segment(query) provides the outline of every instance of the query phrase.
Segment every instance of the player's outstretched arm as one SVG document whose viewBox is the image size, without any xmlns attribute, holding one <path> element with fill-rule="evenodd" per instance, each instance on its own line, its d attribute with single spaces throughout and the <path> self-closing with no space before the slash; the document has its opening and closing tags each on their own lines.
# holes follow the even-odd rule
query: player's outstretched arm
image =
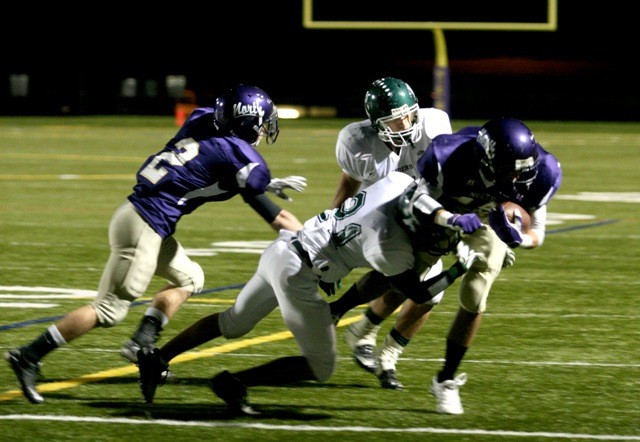
<svg viewBox="0 0 640 442">
<path fill-rule="evenodd" d="M 271 224 L 270 222 L 272 228 L 277 231 L 283 229 L 295 232 L 302 229 L 303 227 L 302 223 L 298 219 L 297 217 L 290 212 L 284 209 L 282 209 L 276 217 L 276 218 Z"/>
<path fill-rule="evenodd" d="M 276 232 L 283 229 L 295 232 L 303 228 L 302 223 L 290 212 L 281 208 L 269 199 L 266 194 L 261 194 L 244 199 Z"/>
</svg>

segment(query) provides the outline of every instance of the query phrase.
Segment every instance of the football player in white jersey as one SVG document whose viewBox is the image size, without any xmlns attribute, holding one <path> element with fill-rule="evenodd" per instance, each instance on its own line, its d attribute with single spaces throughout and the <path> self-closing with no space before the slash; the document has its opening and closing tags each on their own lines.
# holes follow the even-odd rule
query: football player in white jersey
<svg viewBox="0 0 640 442">
<path fill-rule="evenodd" d="M 470 249 L 448 270 L 429 280 L 423 282 L 414 267 L 416 249 L 435 222 L 444 229 L 469 234 L 485 227 L 475 214 L 458 215 L 447 212 L 433 199 L 416 195 L 417 182 L 406 174 L 391 172 L 388 176 L 347 200 L 338 208 L 326 210 L 305 222 L 303 228 L 297 232 L 281 230 L 279 238 L 270 244 L 261 255 L 257 271 L 239 293 L 232 307 L 199 320 L 159 349 L 148 352 L 146 346 L 138 354 L 141 390 L 146 402 L 152 402 L 158 385 L 162 382 L 162 373 L 167 371 L 169 361 L 179 354 L 217 337 L 238 338 L 250 332 L 258 322 L 279 307 L 285 323 L 296 339 L 302 355 L 277 358 L 264 364 L 231 374 L 226 369 L 211 379 L 210 386 L 214 393 L 225 401 L 233 414 L 257 414 L 247 402 L 247 387 L 262 385 L 276 386 L 309 380 L 323 382 L 329 379 L 335 370 L 337 359 L 336 330 L 329 305 L 318 291 L 319 282 L 335 283 L 356 268 L 371 268 L 381 273 L 405 296 L 418 304 L 439 302 L 439 293 L 465 272 L 476 257 Z"/>
<path fill-rule="evenodd" d="M 384 77 L 373 82 L 365 94 L 364 104 L 368 119 L 347 125 L 339 133 L 336 145 L 336 155 L 338 163 L 343 170 L 333 201 L 333 207 L 338 207 L 347 199 L 386 176 L 392 171 L 402 172 L 414 178 L 419 177 L 416 164 L 435 136 L 453 132 L 447 112 L 434 108 L 419 108 L 418 100 L 411 87 L 404 81 L 391 77 Z M 352 350 L 354 359 L 362 368 L 375 374 L 380 379 L 381 387 L 400 390 L 404 387 L 397 379 L 396 364 L 405 347 L 427 320 L 432 306 L 422 306 L 418 308 L 395 290 L 381 291 L 381 287 L 388 287 L 378 272 L 372 271 L 360 279 L 350 290 L 358 290 L 372 299 L 376 294 L 383 295 L 371 302 L 362 320 L 347 329 L 344 338 Z M 377 334 L 383 320 L 396 310 L 402 303 L 402 308 L 391 331 L 376 352 Z M 442 264 L 439 260 L 432 268 L 422 265 L 424 279 L 442 271 Z"/>
</svg>

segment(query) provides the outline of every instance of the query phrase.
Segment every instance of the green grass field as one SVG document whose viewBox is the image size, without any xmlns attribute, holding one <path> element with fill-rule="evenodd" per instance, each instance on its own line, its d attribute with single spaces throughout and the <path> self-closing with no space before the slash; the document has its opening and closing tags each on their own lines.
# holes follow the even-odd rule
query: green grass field
<svg viewBox="0 0 640 442">
<path fill-rule="evenodd" d="M 640 236 L 640 123 L 527 122 L 543 145 L 561 160 L 564 172 L 563 186 L 549 206 L 548 238 L 541 249 L 517 251 L 517 265 L 502 272 L 493 289 L 484 322 L 461 368 L 470 378 L 461 391 L 465 415 L 439 416 L 427 386 L 442 362 L 446 332 L 457 306 L 456 283 L 406 350 L 397 369 L 406 391 L 381 390 L 377 379 L 354 365 L 347 347 L 340 338 L 340 363 L 334 376 L 325 384 L 309 383 L 281 388 L 252 387 L 249 399 L 264 414 L 256 418 L 228 418 L 224 404 L 206 387 L 209 378 L 223 369 L 237 370 L 299 351 L 276 311 L 243 339 L 214 341 L 174 360 L 171 367 L 177 378 L 158 389 L 154 405 L 144 405 L 137 384 L 137 369 L 120 358 L 117 350 L 133 331 L 145 310 L 144 303 L 133 306 L 125 322 L 112 329 L 98 329 L 46 357 L 40 387 L 46 403 L 32 406 L 18 392 L 16 379 L 5 362 L 0 365 L 0 439 L 9 441 L 46 440 L 104 441 L 129 440 L 384 440 L 388 439 L 454 441 L 640 440 L 639 264 Z M 63 314 L 88 302 L 96 288 L 108 255 L 107 228 L 112 212 L 131 190 L 136 170 L 147 156 L 158 151 L 177 129 L 171 117 L 13 118 L 0 118 L 0 285 L 0 352 L 28 342 Z M 256 268 L 261 248 L 276 235 L 239 197 L 227 202 L 206 205 L 180 222 L 176 237 L 205 270 L 207 294 L 195 295 L 172 320 L 161 336 L 161 344 L 202 316 L 227 308 Z M 284 120 L 277 144 L 260 146 L 274 176 L 303 175 L 309 180 L 306 192 L 292 195 L 294 202 L 276 201 L 304 220 L 329 207 L 340 173 L 333 154 L 337 132 L 348 120 Z M 362 306 L 346 315 L 337 332 L 364 312 Z M 342 282 L 345 290 L 365 271 L 358 269 Z M 150 296 L 163 282 L 155 279 L 148 291 Z M 454 129 L 478 122 L 454 121 Z M 390 319 L 383 326 L 382 338 L 393 324 Z"/>
</svg>

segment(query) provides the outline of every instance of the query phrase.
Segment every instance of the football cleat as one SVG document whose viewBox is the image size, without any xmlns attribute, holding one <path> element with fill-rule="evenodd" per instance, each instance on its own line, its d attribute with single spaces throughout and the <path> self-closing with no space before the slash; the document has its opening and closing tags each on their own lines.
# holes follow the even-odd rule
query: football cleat
<svg viewBox="0 0 640 442">
<path fill-rule="evenodd" d="M 397 362 L 402 354 L 404 349 L 401 345 L 397 343 L 395 339 L 388 334 L 383 343 L 379 348 L 377 358 L 378 371 L 384 371 L 391 370 L 395 371 Z"/>
<path fill-rule="evenodd" d="M 380 381 L 382 389 L 383 388 L 397 390 L 404 390 L 403 384 L 397 379 L 395 370 L 385 370 L 376 375 Z"/>
<path fill-rule="evenodd" d="M 377 362 L 374 354 L 375 352 L 375 346 L 368 344 L 362 344 L 364 345 L 359 345 L 352 351 L 352 355 L 355 361 L 360 367 L 369 372 L 375 373 L 377 366 Z"/>
<path fill-rule="evenodd" d="M 138 365 L 138 353 L 140 350 L 140 346 L 134 341 L 130 339 L 121 347 L 120 354 L 123 358 L 132 363 Z M 167 369 L 162 375 L 164 380 L 166 381 L 174 379 L 174 374 Z"/>
<path fill-rule="evenodd" d="M 18 379 L 23 394 L 32 404 L 39 404 L 44 402 L 44 398 L 36 391 L 36 381 L 39 371 L 39 364 L 31 362 L 25 358 L 21 349 L 18 348 L 9 350 L 4 356 L 10 365 Z"/>
<path fill-rule="evenodd" d="M 396 365 L 404 349 L 390 334 L 388 334 L 380 347 L 376 358 L 377 362 L 377 367 L 375 373 L 381 383 L 382 388 L 398 390 L 403 390 L 404 386 L 398 381 L 396 371 Z"/>
<path fill-rule="evenodd" d="M 138 353 L 137 359 L 140 376 L 139 383 L 142 394 L 146 403 L 152 403 L 158 386 L 164 384 L 168 376 L 168 364 L 160 357 L 159 350 L 151 347 L 143 347 Z"/>
<path fill-rule="evenodd" d="M 138 353 L 140 350 L 140 345 L 136 342 L 130 339 L 120 348 L 120 355 L 125 359 L 132 363 L 137 364 L 138 362 Z"/>
<path fill-rule="evenodd" d="M 360 367 L 367 371 L 375 374 L 375 371 L 377 367 L 377 363 L 375 355 L 375 342 L 371 343 L 360 338 L 354 331 L 353 326 L 348 327 L 344 335 L 344 340 L 351 349 L 354 360 Z"/>
<path fill-rule="evenodd" d="M 210 387 L 215 394 L 226 403 L 231 414 L 242 416 L 242 415 L 249 416 L 260 415 L 261 413 L 253 409 L 247 402 L 247 390 L 246 386 L 229 372 L 225 370 L 212 378 L 210 381 Z"/>
<path fill-rule="evenodd" d="M 445 380 L 439 383 L 435 375 L 430 388 L 430 392 L 436 397 L 436 410 L 438 413 L 445 414 L 459 415 L 464 413 L 459 394 L 459 388 L 465 384 L 467 380 L 467 376 L 466 373 L 462 373 L 452 380 Z"/>
</svg>

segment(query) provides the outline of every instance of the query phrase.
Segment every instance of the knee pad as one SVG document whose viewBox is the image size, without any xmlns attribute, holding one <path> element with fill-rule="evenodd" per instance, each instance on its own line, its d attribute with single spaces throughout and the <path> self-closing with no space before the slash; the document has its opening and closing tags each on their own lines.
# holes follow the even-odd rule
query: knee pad
<svg viewBox="0 0 640 442">
<path fill-rule="evenodd" d="M 486 309 L 486 301 L 493 283 L 499 274 L 499 270 L 493 270 L 485 266 L 484 270 L 480 270 L 472 268 L 468 270 L 466 274 L 462 277 L 461 282 L 459 296 L 459 301 L 462 308 L 472 313 L 483 313 Z"/>
<path fill-rule="evenodd" d="M 480 313 L 485 311 L 486 307 L 486 301 L 492 286 L 501 271 L 504 260 L 506 246 L 491 229 L 480 229 L 466 239 L 467 243 L 477 254 L 477 258 L 465 275 L 461 278 L 461 282 L 459 296 L 459 301 L 462 308 L 472 313 Z"/>
<path fill-rule="evenodd" d="M 205 279 L 203 270 L 199 264 L 195 262 L 193 262 L 192 270 L 190 276 L 192 289 L 192 293 L 196 293 L 200 292 L 203 288 Z"/>
<path fill-rule="evenodd" d="M 120 298 L 112 293 L 108 293 L 103 296 L 93 301 L 92 304 L 97 316 L 99 327 L 109 328 L 115 326 L 124 320 L 128 313 L 131 302 Z"/>
<path fill-rule="evenodd" d="M 180 268 L 173 268 L 166 277 L 176 286 L 184 289 L 192 293 L 198 293 L 203 289 L 204 283 L 204 273 L 201 267 L 198 263 L 189 260 L 188 265 L 183 264 Z"/>
</svg>

